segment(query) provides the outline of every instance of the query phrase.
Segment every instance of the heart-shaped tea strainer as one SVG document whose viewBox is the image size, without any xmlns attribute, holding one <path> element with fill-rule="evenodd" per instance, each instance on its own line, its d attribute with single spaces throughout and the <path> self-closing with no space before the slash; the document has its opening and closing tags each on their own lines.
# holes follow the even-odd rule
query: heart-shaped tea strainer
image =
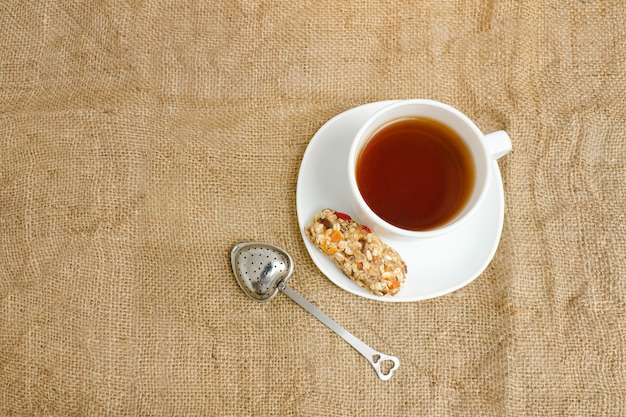
<svg viewBox="0 0 626 417">
<path fill-rule="evenodd" d="M 342 327 L 320 310 L 286 285 L 286 281 L 290 278 L 294 270 L 294 264 L 290 255 L 282 249 L 270 244 L 258 242 L 249 242 L 236 245 L 231 252 L 231 259 L 233 271 L 237 281 L 241 288 L 249 297 L 258 302 L 266 302 L 272 300 L 279 290 L 312 314 L 352 346 L 368 360 L 382 380 L 388 380 L 399 366 L 398 358 L 378 352 L 366 344 Z"/>
</svg>

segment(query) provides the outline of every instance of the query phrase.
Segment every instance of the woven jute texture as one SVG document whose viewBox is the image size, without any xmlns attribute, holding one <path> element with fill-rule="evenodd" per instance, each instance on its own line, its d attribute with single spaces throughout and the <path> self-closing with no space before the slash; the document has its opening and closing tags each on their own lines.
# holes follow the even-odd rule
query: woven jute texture
<svg viewBox="0 0 626 417">
<path fill-rule="evenodd" d="M 167 415 L 192 416 L 625 416 L 626 404 L 626 3 L 618 0 L 512 1 L 473 0 L 379 1 L 4 1 L 0 5 L 0 416 Z M 504 185 L 505 219 L 500 245 L 489 267 L 470 285 L 442 297 L 411 303 L 384 303 L 359 297 L 340 289 L 317 269 L 302 241 L 296 213 L 297 178 L 304 151 L 316 131 L 332 117 L 355 106 L 383 99 L 429 98 L 449 103 L 467 114 L 485 132 L 503 129 L 510 134 L 514 150 L 499 161 Z M 361 355 L 283 294 L 270 303 L 253 303 L 238 287 L 230 267 L 229 251 L 237 242 L 262 240 L 282 246 L 293 255 L 297 270 L 289 285 L 365 342 L 402 360 L 390 381 L 381 381 Z"/>
</svg>

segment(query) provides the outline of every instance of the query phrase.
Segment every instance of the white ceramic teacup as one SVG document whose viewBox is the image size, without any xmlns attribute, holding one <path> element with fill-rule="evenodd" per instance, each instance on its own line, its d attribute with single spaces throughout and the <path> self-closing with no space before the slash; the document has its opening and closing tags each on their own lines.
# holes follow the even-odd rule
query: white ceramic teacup
<svg viewBox="0 0 626 417">
<path fill-rule="evenodd" d="M 446 104 L 431 100 L 421 99 L 413 99 L 394 102 L 380 109 L 365 122 L 354 137 L 348 157 L 348 179 L 354 213 L 360 221 L 378 234 L 384 236 L 411 238 L 424 238 L 436 236 L 449 232 L 460 225 L 480 207 L 485 197 L 492 175 L 492 170 L 497 169 L 494 161 L 509 152 L 512 146 L 508 134 L 502 130 L 484 135 L 470 119 L 458 110 Z M 381 127 L 399 120 L 418 117 L 436 120 L 454 131 L 470 151 L 474 174 L 473 186 L 466 201 L 455 215 L 443 224 L 424 230 L 412 230 L 395 226 L 382 218 L 367 204 L 359 188 L 357 181 L 356 170 L 361 152 L 371 138 L 376 135 Z M 405 193 L 413 192 L 408 186 Z"/>
</svg>

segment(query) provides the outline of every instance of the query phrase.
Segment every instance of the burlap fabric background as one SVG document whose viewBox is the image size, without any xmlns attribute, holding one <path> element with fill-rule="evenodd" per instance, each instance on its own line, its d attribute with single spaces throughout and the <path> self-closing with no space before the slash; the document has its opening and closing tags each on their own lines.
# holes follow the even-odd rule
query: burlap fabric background
<svg viewBox="0 0 626 417">
<path fill-rule="evenodd" d="M 0 2 L 0 414 L 6 416 L 134 415 L 297 416 L 387 415 L 392 416 L 626 416 L 626 105 L 626 7 L 624 1 L 443 1 L 312 2 L 206 1 Z M 431 98 L 452 104 L 472 117 L 483 131 L 508 130 L 515 149 L 500 162 L 506 198 L 505 224 L 498 252 L 487 270 L 472 284 L 450 295 L 423 302 L 392 304 L 367 300 L 342 291 L 317 270 L 301 242 L 295 210 L 295 192 L 300 160 L 313 134 L 331 117 L 354 106 L 382 99 Z M 236 242 L 262 239 L 282 246 L 294 255 L 297 271 L 290 285 L 365 342 L 402 360 L 401 368 L 389 382 L 380 381 L 362 356 L 284 295 L 269 304 L 255 304 L 239 290 L 229 267 L 229 251 Z"/>
</svg>

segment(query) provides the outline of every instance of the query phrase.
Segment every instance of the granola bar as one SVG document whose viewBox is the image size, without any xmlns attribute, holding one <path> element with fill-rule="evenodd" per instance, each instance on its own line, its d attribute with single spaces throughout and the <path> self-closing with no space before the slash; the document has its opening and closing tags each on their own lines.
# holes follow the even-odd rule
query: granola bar
<svg viewBox="0 0 626 417">
<path fill-rule="evenodd" d="M 396 251 L 381 241 L 369 228 L 354 221 L 346 214 L 327 208 L 316 214 L 311 224 L 305 228 L 305 233 L 312 242 L 341 269 L 344 274 L 372 293 L 379 296 L 397 294 L 406 280 L 407 268 L 406 264 Z"/>
</svg>

